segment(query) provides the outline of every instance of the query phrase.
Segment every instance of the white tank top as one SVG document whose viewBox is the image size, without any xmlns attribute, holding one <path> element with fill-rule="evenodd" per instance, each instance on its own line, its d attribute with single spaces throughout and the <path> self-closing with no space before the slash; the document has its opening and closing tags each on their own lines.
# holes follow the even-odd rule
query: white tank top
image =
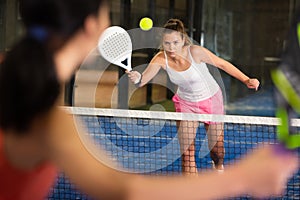
<svg viewBox="0 0 300 200">
<path fill-rule="evenodd" d="M 188 47 L 188 53 L 191 60 L 191 65 L 187 70 L 183 71 L 177 71 L 169 67 L 166 53 L 164 50 L 164 54 L 166 59 L 166 71 L 168 74 L 171 81 L 178 86 L 177 94 L 181 98 L 188 101 L 192 102 L 196 102 L 201 101 L 207 99 L 211 97 L 219 91 L 219 86 L 213 77 L 210 73 L 205 63 L 201 62 L 202 63 L 196 63 L 193 58 L 190 52 L 190 47 Z"/>
</svg>

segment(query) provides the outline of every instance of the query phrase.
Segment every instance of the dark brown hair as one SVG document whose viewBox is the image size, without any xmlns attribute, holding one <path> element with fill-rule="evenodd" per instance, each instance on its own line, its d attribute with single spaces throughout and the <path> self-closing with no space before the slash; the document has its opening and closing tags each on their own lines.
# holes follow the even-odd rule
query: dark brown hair
<svg viewBox="0 0 300 200">
<path fill-rule="evenodd" d="M 60 48 L 80 30 L 84 25 L 86 18 L 91 15 L 97 16 L 100 6 L 104 5 L 105 0 L 20 0 L 20 13 L 25 27 L 27 31 L 23 38 L 14 45 L 6 55 L 4 60 L 0 67 L 0 91 L 1 95 L 0 102 L 0 128 L 5 131 L 9 129 L 17 131 L 18 134 L 22 134 L 29 129 L 33 120 L 49 111 L 54 105 L 59 96 L 61 87 L 57 77 L 53 54 Z"/>
<path fill-rule="evenodd" d="M 163 33 L 164 34 L 168 34 L 175 31 L 180 33 L 182 35 L 182 39 L 184 39 L 185 43 L 185 45 L 191 45 L 192 43 L 192 42 L 187 34 L 185 30 L 185 27 L 182 21 L 178 19 L 176 19 L 172 18 L 168 20 L 163 27 L 164 28 Z"/>
</svg>

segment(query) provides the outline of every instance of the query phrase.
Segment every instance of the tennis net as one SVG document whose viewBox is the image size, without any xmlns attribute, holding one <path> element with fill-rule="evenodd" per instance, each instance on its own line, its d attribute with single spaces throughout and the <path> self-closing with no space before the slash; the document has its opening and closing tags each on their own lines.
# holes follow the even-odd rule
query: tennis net
<svg viewBox="0 0 300 200">
<path fill-rule="evenodd" d="M 243 116 L 231 115 L 203 115 L 195 114 L 154 111 L 125 110 L 73 107 L 64 107 L 78 118 L 83 121 L 87 128 L 88 133 L 95 145 L 105 149 L 110 158 L 118 163 L 121 169 L 134 173 L 140 173 L 150 175 L 163 175 L 180 174 L 182 170 L 181 152 L 182 140 L 178 140 L 178 121 L 186 121 L 187 128 L 181 126 L 181 130 L 195 129 L 198 132 L 190 138 L 195 139 L 195 161 L 199 172 L 212 168 L 212 160 L 210 154 L 210 146 L 203 121 L 224 129 L 224 147 L 225 151 L 224 162 L 225 167 L 234 163 L 240 159 L 245 153 L 250 151 L 259 144 L 272 144 L 276 143 L 276 126 L 280 124 L 278 118 L 266 117 Z M 74 187 L 62 173 L 47 199 L 88 199 L 88 196 L 81 193 Z M 272 199 L 300 199 L 300 172 L 290 179 L 287 186 L 287 191 L 283 197 Z M 300 128 L 300 119 L 293 119 L 292 124 L 299 132 Z M 251 197 L 240 197 L 234 199 L 247 199 Z M 200 121 L 199 125 L 190 122 Z"/>
</svg>

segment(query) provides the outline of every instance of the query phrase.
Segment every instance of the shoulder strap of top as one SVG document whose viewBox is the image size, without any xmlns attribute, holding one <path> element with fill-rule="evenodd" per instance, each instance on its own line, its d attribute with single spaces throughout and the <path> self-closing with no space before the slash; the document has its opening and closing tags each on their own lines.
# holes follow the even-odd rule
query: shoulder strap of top
<svg viewBox="0 0 300 200">
<path fill-rule="evenodd" d="M 164 54 L 166 62 L 166 68 L 168 68 L 168 59 L 165 51 L 164 49 Z"/>
<path fill-rule="evenodd" d="M 188 53 L 191 60 L 193 64 L 194 62 L 195 64 L 195 62 L 190 51 L 190 47 L 192 46 L 188 46 Z"/>
</svg>

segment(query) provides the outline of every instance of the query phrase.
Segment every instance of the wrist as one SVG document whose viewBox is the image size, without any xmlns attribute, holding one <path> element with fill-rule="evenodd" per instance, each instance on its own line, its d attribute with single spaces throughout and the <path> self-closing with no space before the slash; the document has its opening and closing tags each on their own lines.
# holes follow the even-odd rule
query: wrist
<svg viewBox="0 0 300 200">
<path fill-rule="evenodd" d="M 250 78 L 247 78 L 242 81 L 246 86 L 249 82 Z"/>
</svg>

